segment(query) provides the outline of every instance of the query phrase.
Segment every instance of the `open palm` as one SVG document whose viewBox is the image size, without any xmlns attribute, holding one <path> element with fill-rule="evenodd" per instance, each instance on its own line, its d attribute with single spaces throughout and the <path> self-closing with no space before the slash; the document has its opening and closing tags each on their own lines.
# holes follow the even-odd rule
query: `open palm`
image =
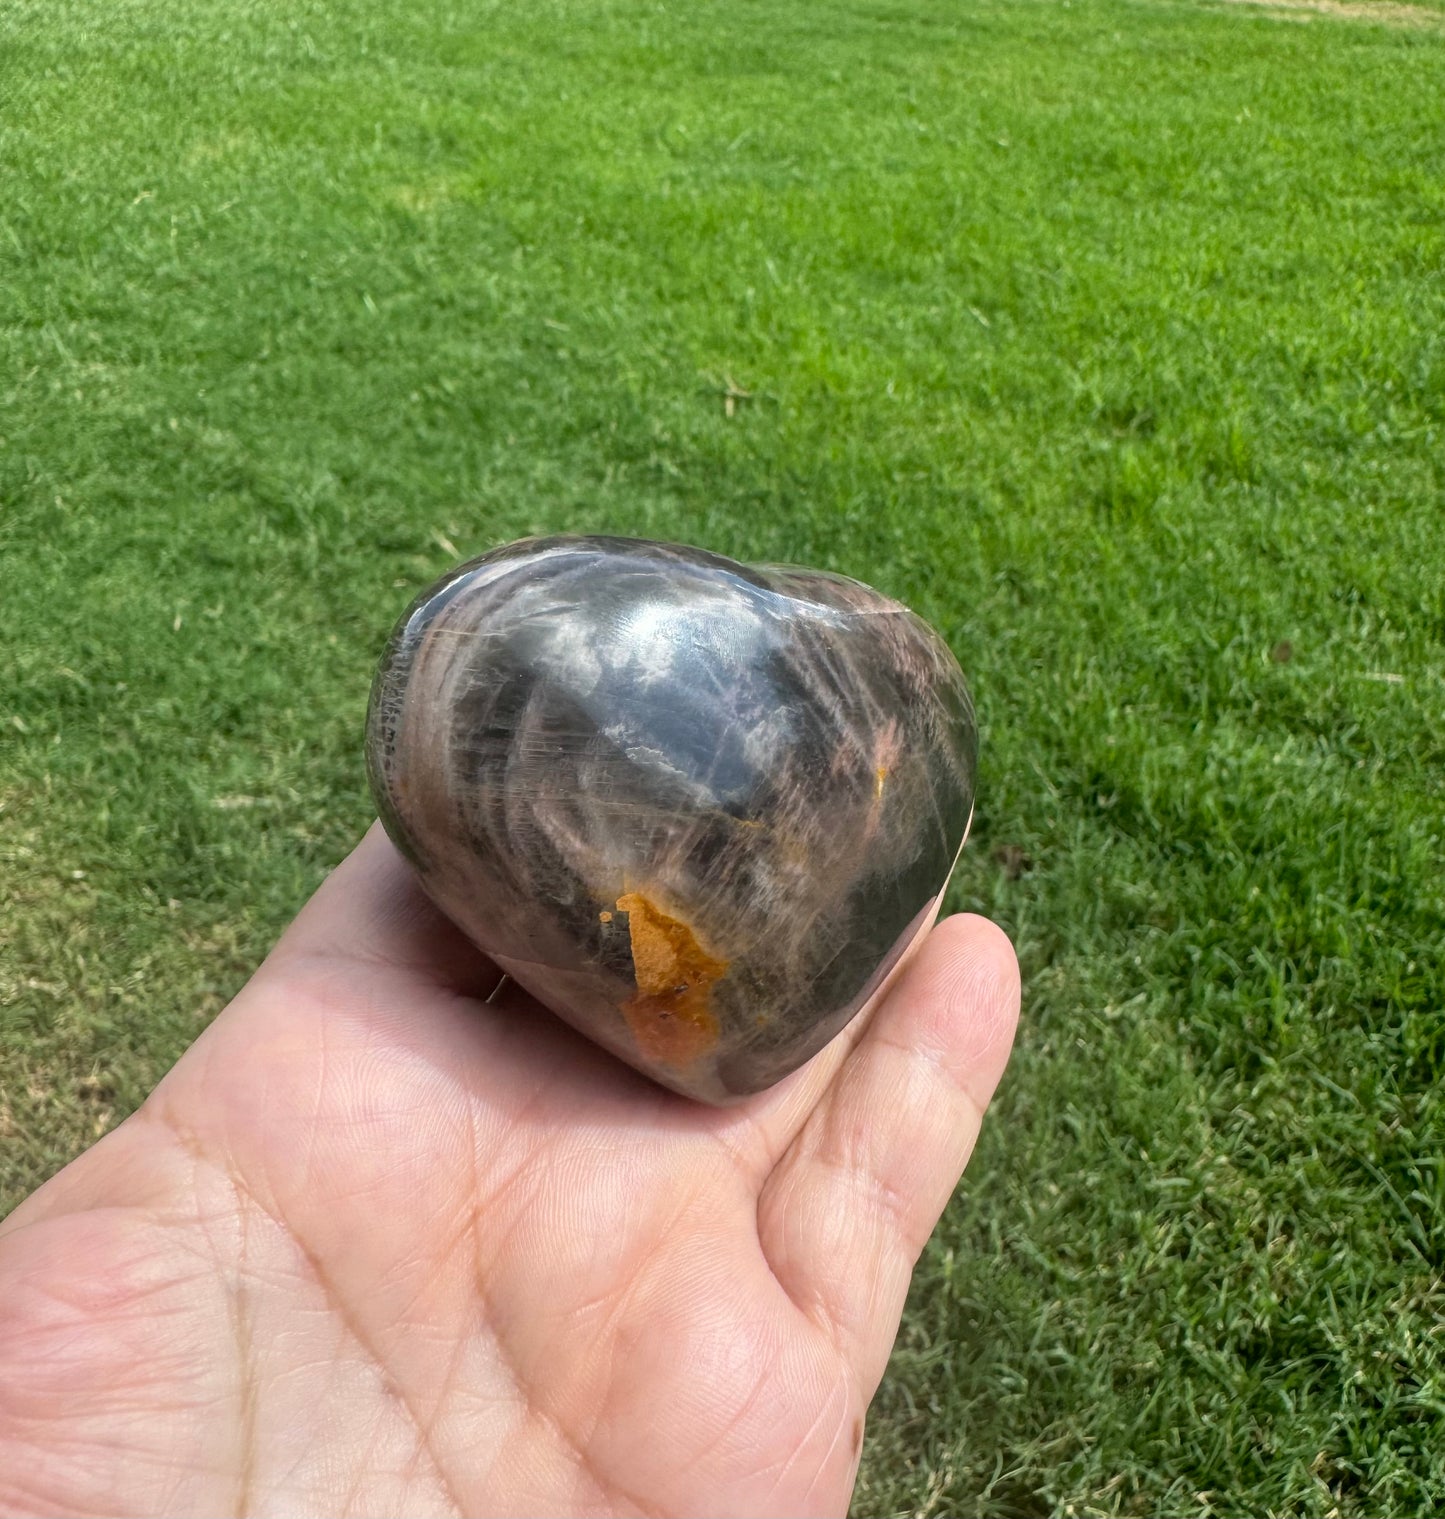
<svg viewBox="0 0 1445 1519">
<path fill-rule="evenodd" d="M 1013 956 L 1000 931 L 977 918 L 951 918 L 933 930 L 878 1008 L 776 1089 L 727 1112 L 704 1109 L 652 1086 L 537 1009 L 430 908 L 380 830 L 374 830 L 313 899 L 256 976 L 132 1117 L 0 1225 L 0 1507 L 23 1513 L 838 1513 L 848 1505 L 867 1409 L 892 1345 L 913 1263 L 961 1173 L 1009 1048 L 1019 995 Z"/>
</svg>

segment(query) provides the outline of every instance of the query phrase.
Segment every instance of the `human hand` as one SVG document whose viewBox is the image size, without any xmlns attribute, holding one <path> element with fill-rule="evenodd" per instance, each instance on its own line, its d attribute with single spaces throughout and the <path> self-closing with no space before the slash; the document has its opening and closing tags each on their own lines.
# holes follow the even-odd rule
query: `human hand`
<svg viewBox="0 0 1445 1519">
<path fill-rule="evenodd" d="M 914 1262 L 960 1175 L 1009 1052 L 1018 1003 L 1017 969 L 1006 938 L 982 919 L 955 916 L 934 928 L 877 1008 L 776 1088 L 728 1111 L 705 1109 L 653 1086 L 540 1010 L 501 976 L 427 902 L 377 827 L 314 896 L 257 974 L 132 1116 L 0 1224 L 0 1510 L 22 1513 L 839 1513 L 848 1506 L 867 1407 L 887 1363 Z"/>
</svg>

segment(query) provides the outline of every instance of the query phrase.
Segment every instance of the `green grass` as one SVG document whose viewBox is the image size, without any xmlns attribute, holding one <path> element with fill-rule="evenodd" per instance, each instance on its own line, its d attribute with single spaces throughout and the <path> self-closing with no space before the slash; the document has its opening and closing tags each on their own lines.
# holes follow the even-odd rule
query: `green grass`
<svg viewBox="0 0 1445 1519">
<path fill-rule="evenodd" d="M 997 917 L 1017 938 L 1027 987 L 1019 1052 L 971 1172 L 926 1255 L 865 1451 L 860 1514 L 1411 1514 L 1445 1504 L 1445 684 L 1445 32 L 1428 9 L 1390 24 L 1171 0 L 699 0 L 698 4 L 354 0 L 8 0 L 0 30 L 0 1207 L 10 1204 L 141 1099 L 369 819 L 358 741 L 372 661 L 410 594 L 455 559 L 528 531 L 601 530 L 683 539 L 746 558 L 803 560 L 867 578 L 937 622 L 971 674 L 984 724 L 980 814 L 954 900 Z"/>
</svg>

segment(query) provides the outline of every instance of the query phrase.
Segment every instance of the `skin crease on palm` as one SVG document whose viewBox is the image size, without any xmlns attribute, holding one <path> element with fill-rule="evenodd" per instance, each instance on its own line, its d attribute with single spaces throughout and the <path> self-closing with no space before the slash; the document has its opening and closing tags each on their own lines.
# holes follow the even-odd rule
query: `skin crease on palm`
<svg viewBox="0 0 1445 1519">
<path fill-rule="evenodd" d="M 781 1085 L 730 1110 L 707 1109 L 656 1088 L 537 1009 L 430 907 L 377 827 L 312 899 L 258 972 L 129 1120 L 63 1171 L 0 1224 L 0 1510 L 24 1514 L 843 1513 L 852 1493 L 867 1408 L 893 1345 L 913 1264 L 963 1170 L 1010 1046 L 1019 1002 L 1016 963 L 1004 934 L 978 917 L 947 918 L 922 942 L 877 1007 Z"/>
</svg>

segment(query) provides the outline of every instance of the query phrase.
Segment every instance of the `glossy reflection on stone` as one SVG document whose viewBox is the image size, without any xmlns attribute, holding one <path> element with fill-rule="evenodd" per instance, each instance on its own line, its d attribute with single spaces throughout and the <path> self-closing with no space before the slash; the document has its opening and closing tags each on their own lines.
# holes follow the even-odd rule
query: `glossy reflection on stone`
<svg viewBox="0 0 1445 1519">
<path fill-rule="evenodd" d="M 456 569 L 420 597 L 395 628 L 375 680 L 368 726 L 368 766 L 384 824 L 440 907 L 521 986 L 592 1039 L 669 1088 L 720 1104 L 768 1087 L 811 1057 L 866 1004 L 936 909 L 971 816 L 977 744 L 972 706 L 959 666 L 942 639 L 910 611 L 860 583 L 832 574 L 782 566 L 746 566 L 694 548 L 615 538 L 561 537 L 515 542 Z"/>
</svg>

